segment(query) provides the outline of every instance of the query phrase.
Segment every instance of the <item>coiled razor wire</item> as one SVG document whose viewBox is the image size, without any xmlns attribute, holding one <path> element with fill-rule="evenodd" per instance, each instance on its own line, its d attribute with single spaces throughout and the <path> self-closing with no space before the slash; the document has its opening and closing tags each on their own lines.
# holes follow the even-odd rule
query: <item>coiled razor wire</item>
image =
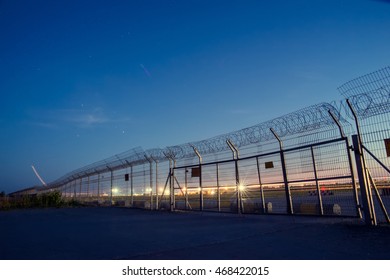
<svg viewBox="0 0 390 280">
<path fill-rule="evenodd" d="M 179 145 L 169 146 L 162 149 L 156 148 L 145 151 L 140 147 L 134 148 L 128 151 L 94 163 L 73 171 L 65 175 L 48 185 L 49 188 L 62 185 L 75 179 L 100 173 L 124 168 L 128 166 L 144 164 L 151 161 L 164 161 L 196 157 L 195 148 L 202 155 L 213 154 L 229 150 L 227 140 L 231 141 L 238 148 L 255 144 L 259 145 L 264 142 L 275 140 L 275 137 L 270 130 L 272 128 L 280 138 L 333 128 L 336 128 L 336 124 L 330 115 L 331 112 L 341 124 L 348 124 L 347 118 L 350 117 L 349 113 L 345 110 L 336 109 L 336 107 L 329 103 L 320 103 L 250 127 L 204 140 Z M 366 118 L 375 115 L 390 112 L 390 66 L 352 80 L 344 84 L 337 89 L 345 98 L 349 99 L 359 118 Z"/>
</svg>

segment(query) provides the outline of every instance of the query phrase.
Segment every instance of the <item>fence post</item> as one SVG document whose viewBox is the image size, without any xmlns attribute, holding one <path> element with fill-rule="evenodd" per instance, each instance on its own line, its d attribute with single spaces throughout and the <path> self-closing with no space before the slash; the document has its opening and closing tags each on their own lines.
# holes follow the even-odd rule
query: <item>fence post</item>
<svg viewBox="0 0 390 280">
<path fill-rule="evenodd" d="M 79 191 L 79 196 L 81 200 L 82 194 L 82 178 L 80 175 L 79 180 L 80 178 Z"/>
<path fill-rule="evenodd" d="M 367 179 L 366 164 L 364 155 L 363 150 L 362 148 L 363 144 L 358 115 L 349 99 L 346 99 L 346 102 L 349 108 L 353 115 L 357 132 L 357 135 L 352 136 L 353 141 L 353 145 L 355 148 L 355 161 L 356 159 L 356 146 L 358 149 L 358 158 L 360 162 L 361 166 L 362 169 L 364 173 L 362 174 L 365 181 L 365 185 L 366 187 L 365 191 L 368 196 L 367 197 L 368 206 L 370 207 L 371 214 L 369 217 L 373 219 L 373 222 L 375 226 L 376 224 L 376 215 L 374 207 L 372 198 L 371 189 L 368 184 L 368 187 L 367 184 Z M 360 180 L 360 176 L 358 175 L 358 176 Z M 361 193 L 362 191 L 362 186 L 361 188 Z M 359 169 L 358 172 L 359 174 Z"/>
<path fill-rule="evenodd" d="M 76 199 L 77 195 L 76 186 L 77 188 L 77 181 L 75 177 L 74 179 L 74 183 L 73 186 L 74 184 L 73 189 L 74 195 L 74 199 Z"/>
<path fill-rule="evenodd" d="M 155 209 L 158 210 L 159 210 L 158 205 L 159 205 L 158 192 L 158 162 L 152 155 L 151 158 L 155 163 L 155 172 L 156 176 L 155 179 L 156 183 L 155 181 L 156 193 L 156 205 Z"/>
<path fill-rule="evenodd" d="M 338 127 L 340 132 L 341 137 L 345 140 L 347 154 L 351 176 L 354 197 L 356 205 L 356 213 L 359 218 L 362 218 L 360 203 L 359 201 L 357 188 L 355 180 L 355 176 L 352 163 L 349 144 L 348 137 L 346 137 L 342 127 L 339 121 L 336 117 L 332 111 L 328 110 L 329 115 L 330 115 L 335 123 Z M 348 105 L 349 105 L 352 112 L 353 112 L 356 119 L 356 123 L 358 131 L 360 134 L 358 126 L 357 118 L 350 103 L 349 104 L 349 100 L 347 100 Z"/>
<path fill-rule="evenodd" d="M 188 177 L 187 179 L 188 175 L 188 170 L 186 166 L 185 171 L 185 175 L 184 173 L 185 177 L 185 210 L 187 210 L 188 206 Z"/>
<path fill-rule="evenodd" d="M 221 196 L 220 191 L 219 174 L 219 163 L 217 163 L 216 166 L 216 171 L 217 187 L 217 204 L 218 212 L 222 211 L 221 210 Z"/>
<path fill-rule="evenodd" d="M 169 179 L 170 187 L 170 211 L 174 211 L 175 209 L 175 204 L 174 187 L 174 176 L 175 176 L 174 172 L 176 165 L 176 160 L 170 158 L 169 160 L 170 170 L 170 175 Z M 173 160 L 173 164 L 172 166 L 172 162 Z"/>
<path fill-rule="evenodd" d="M 113 171 L 110 169 L 109 168 L 110 172 L 110 184 L 111 198 L 110 197 L 111 201 L 111 205 L 110 206 L 114 205 L 113 204 Z"/>
<path fill-rule="evenodd" d="M 287 203 L 287 213 L 289 214 L 293 214 L 293 210 L 292 203 L 291 193 L 288 182 L 287 173 L 286 167 L 284 154 L 283 147 L 283 142 L 274 130 L 273 128 L 270 128 L 271 131 L 277 140 L 278 140 L 280 149 L 280 156 L 282 168 L 283 178 L 285 188 L 285 192 Z"/>
<path fill-rule="evenodd" d="M 317 170 L 315 158 L 313 146 L 311 146 L 311 153 L 313 168 L 315 179 L 316 189 L 317 191 L 318 201 L 320 208 L 320 214 L 321 216 L 324 215 L 323 206 L 321 191 L 319 185 Z"/>
<path fill-rule="evenodd" d="M 236 189 L 236 197 L 237 209 L 237 213 L 240 214 L 243 212 L 242 198 L 241 193 L 241 189 L 239 174 L 238 159 L 239 161 L 239 151 L 231 141 L 229 138 L 226 142 L 231 150 L 233 154 L 233 158 L 235 163 L 235 169 Z"/>
<path fill-rule="evenodd" d="M 262 207 L 262 213 L 264 214 L 266 211 L 265 202 L 264 191 L 261 179 L 260 170 L 259 158 L 257 157 L 256 156 L 256 161 L 258 177 L 259 184 L 260 190 L 261 199 Z"/>
<path fill-rule="evenodd" d="M 199 181 L 200 195 L 199 200 L 200 198 L 200 211 L 203 211 L 204 207 L 204 198 L 203 193 L 202 176 L 202 158 L 199 152 L 195 146 L 191 145 L 191 146 L 193 149 L 195 154 L 197 155 L 199 163 Z"/>
<path fill-rule="evenodd" d="M 100 193 L 100 173 L 98 173 L 98 181 L 97 186 L 98 190 L 97 188 L 97 195 L 99 201 Z"/>
<path fill-rule="evenodd" d="M 150 169 L 149 171 L 150 175 L 149 173 L 150 185 L 150 210 L 153 210 L 153 180 L 152 175 L 153 177 L 152 172 L 152 162 L 153 162 L 151 158 L 150 158 L 145 155 L 144 156 L 149 163 L 149 167 Z"/>
<path fill-rule="evenodd" d="M 87 197 L 89 197 L 90 182 L 90 175 L 88 175 L 87 182 Z"/>
<path fill-rule="evenodd" d="M 371 226 L 376 225 L 376 219 L 374 210 L 372 202 L 372 197 L 367 180 L 366 175 L 362 154 L 361 143 L 360 143 L 358 135 L 352 135 L 352 138 L 354 150 L 356 165 L 359 181 L 360 189 L 362 197 L 363 207 L 364 216 L 366 225 L 370 225 Z"/>
</svg>

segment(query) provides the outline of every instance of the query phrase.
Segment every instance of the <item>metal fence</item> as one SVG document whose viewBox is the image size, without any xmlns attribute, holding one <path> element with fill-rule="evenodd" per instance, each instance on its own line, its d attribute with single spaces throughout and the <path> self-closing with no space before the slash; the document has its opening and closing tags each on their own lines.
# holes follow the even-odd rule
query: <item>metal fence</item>
<svg viewBox="0 0 390 280">
<path fill-rule="evenodd" d="M 345 98 L 341 101 L 314 105 L 263 123 L 227 134 L 200 141 L 158 149 L 144 150 L 137 148 L 73 171 L 53 182 L 40 191 L 60 190 L 66 199 L 75 199 L 90 203 L 159 209 L 271 214 L 297 214 L 363 217 L 370 224 L 389 221 L 386 210 L 390 205 L 390 101 L 390 66 L 351 81 L 338 88 Z"/>
</svg>

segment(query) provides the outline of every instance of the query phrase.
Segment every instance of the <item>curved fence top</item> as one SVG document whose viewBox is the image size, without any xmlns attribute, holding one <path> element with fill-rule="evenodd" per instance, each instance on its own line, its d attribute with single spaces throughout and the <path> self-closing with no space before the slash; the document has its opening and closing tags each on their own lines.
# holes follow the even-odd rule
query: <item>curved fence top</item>
<svg viewBox="0 0 390 280">
<path fill-rule="evenodd" d="M 390 112 L 390 67 L 386 67 L 369 74 L 356 78 L 342 85 L 338 88 L 339 92 L 350 101 L 357 114 L 360 118 L 365 118 L 376 115 Z"/>
</svg>

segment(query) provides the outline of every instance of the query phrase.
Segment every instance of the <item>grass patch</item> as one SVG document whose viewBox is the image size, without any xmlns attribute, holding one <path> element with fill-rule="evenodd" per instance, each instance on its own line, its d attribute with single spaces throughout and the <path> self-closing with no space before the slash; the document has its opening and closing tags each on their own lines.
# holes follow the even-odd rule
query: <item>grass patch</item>
<svg viewBox="0 0 390 280">
<path fill-rule="evenodd" d="M 20 209 L 33 208 L 44 208 L 57 207 L 55 208 L 64 207 L 71 207 L 80 206 L 80 203 L 74 200 L 66 201 L 62 198 L 62 194 L 58 191 L 51 192 L 35 195 L 25 195 L 16 197 L 12 197 L 6 196 L 0 198 L 0 210 Z"/>
</svg>

